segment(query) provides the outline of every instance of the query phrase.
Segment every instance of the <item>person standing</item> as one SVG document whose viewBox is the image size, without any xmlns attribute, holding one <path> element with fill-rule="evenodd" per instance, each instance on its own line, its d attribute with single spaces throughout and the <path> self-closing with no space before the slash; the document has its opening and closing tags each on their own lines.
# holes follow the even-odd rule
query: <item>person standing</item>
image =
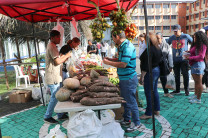
<svg viewBox="0 0 208 138">
<path fill-rule="evenodd" d="M 97 42 L 97 45 L 98 53 L 101 57 L 101 46 L 100 42 Z"/>
<path fill-rule="evenodd" d="M 105 43 L 101 42 L 101 52 L 102 58 L 103 60 L 106 56 L 107 47 L 106 47 Z"/>
<path fill-rule="evenodd" d="M 188 102 L 193 103 L 201 103 L 201 95 L 203 90 L 202 79 L 204 72 L 205 68 L 205 64 L 204 60 L 208 44 L 208 39 L 205 33 L 199 31 L 195 33 L 193 37 L 193 42 L 190 51 L 189 50 L 190 55 L 184 55 L 185 59 L 189 60 L 189 63 L 191 67 L 191 73 L 195 83 L 195 93 L 191 96 L 189 97 L 190 101 Z"/>
<path fill-rule="evenodd" d="M 154 101 L 154 114 L 159 115 L 160 113 L 160 104 L 159 95 L 157 87 L 158 83 L 158 79 L 160 75 L 160 71 L 159 64 L 161 60 L 162 56 L 162 54 L 161 50 L 159 46 L 159 43 L 157 39 L 156 35 L 150 32 L 149 35 L 150 40 L 149 43 L 149 48 L 150 48 L 149 52 L 151 56 L 149 57 L 147 50 L 146 48 L 145 50 L 140 57 L 141 64 L 140 65 L 141 70 L 141 74 L 139 82 L 142 85 L 144 85 L 144 89 L 147 103 L 145 114 L 140 117 L 140 119 L 148 119 L 152 118 L 152 107 L 151 98 L 150 79 L 150 75 L 148 61 L 148 56 L 150 59 L 150 63 L 152 63 L 152 79 L 153 83 Z"/>
<path fill-rule="evenodd" d="M 52 116 L 52 114 L 57 103 L 57 100 L 55 96 L 56 92 L 59 90 L 60 86 L 60 82 L 62 81 L 61 68 L 61 64 L 66 61 L 70 56 L 71 58 L 71 53 L 69 52 L 64 55 L 60 56 L 57 48 L 56 45 L 60 43 L 60 32 L 56 30 L 52 30 L 50 33 L 50 41 L 48 45 L 47 44 L 46 55 L 46 62 L 45 79 L 46 83 L 51 92 L 51 96 L 46 112 L 44 116 L 44 121 L 50 123 L 58 123 Z M 68 117 L 66 114 L 62 113 L 58 113 L 58 119 L 67 119 Z"/>
<path fill-rule="evenodd" d="M 144 52 L 147 47 L 145 41 L 144 34 L 140 34 L 139 37 L 140 42 L 139 43 L 139 53 L 138 58 L 140 58 L 141 54 Z"/>
<path fill-rule="evenodd" d="M 126 39 L 124 31 L 120 31 L 122 32 L 119 34 L 112 34 L 113 41 L 114 41 L 116 45 L 118 45 L 119 58 L 118 59 L 114 58 L 108 58 L 108 57 L 103 59 L 103 63 L 109 65 L 116 67 L 117 67 L 117 72 L 120 80 L 119 84 L 121 96 L 123 97 L 126 102 L 126 103 L 122 104 L 124 105 L 124 112 L 123 116 L 124 120 L 121 123 L 122 126 L 128 126 L 127 131 L 127 132 L 131 132 L 137 130 L 141 125 L 139 117 L 139 112 L 137 103 L 136 99 L 136 95 L 135 95 L 138 82 L 137 75 L 136 70 L 135 72 L 136 66 L 136 52 L 135 48 L 131 42 L 127 39 Z M 130 124 L 131 116 L 135 126 L 131 128 Z"/>
<path fill-rule="evenodd" d="M 193 40 L 191 36 L 187 34 L 182 33 L 181 30 L 181 26 L 177 24 L 173 26 L 174 35 L 170 36 L 170 37 L 168 40 L 168 44 L 170 45 L 172 44 L 173 63 L 174 67 L 173 68 L 175 76 L 176 90 L 171 93 L 172 94 L 180 94 L 180 75 L 182 71 L 184 85 L 185 93 L 186 96 L 190 95 L 189 94 L 189 76 L 188 72 L 189 68 L 189 65 L 187 60 L 184 60 L 182 56 L 183 52 L 188 50 L 188 42 L 191 43 L 192 43 Z"/>
<path fill-rule="evenodd" d="M 59 53 L 62 55 L 64 55 L 68 53 L 68 52 L 74 50 L 72 49 L 77 49 L 80 44 L 80 39 L 76 37 L 72 38 L 74 39 L 68 41 L 67 44 L 68 45 L 65 45 L 61 48 Z M 66 63 L 63 63 L 62 72 L 63 76 L 62 74 L 63 81 L 64 80 L 69 77 L 68 71 L 67 71 L 66 67 Z"/>
<path fill-rule="evenodd" d="M 90 54 L 96 54 L 97 50 L 95 45 L 91 43 L 93 42 L 90 40 L 88 40 L 87 53 Z"/>
<path fill-rule="evenodd" d="M 111 45 L 109 49 L 109 57 L 111 58 L 115 58 L 116 48 L 113 44 L 112 42 Z"/>
<path fill-rule="evenodd" d="M 166 42 L 164 38 L 163 40 L 163 34 L 159 32 L 157 32 L 156 35 L 157 38 L 159 43 L 159 46 L 162 51 L 163 56 L 166 57 L 169 64 L 170 72 L 172 71 L 173 67 L 172 53 L 170 45 L 167 43 Z M 164 92 L 164 96 L 166 97 L 173 98 L 173 97 L 174 96 L 169 93 L 167 88 L 165 88 L 167 81 L 167 76 L 160 76 L 160 78 Z"/>
<path fill-rule="evenodd" d="M 106 53 L 105 51 L 106 55 L 107 57 L 109 50 L 108 52 L 109 46 L 109 44 L 105 41 L 104 40 L 104 44 L 106 48 Z"/>
</svg>

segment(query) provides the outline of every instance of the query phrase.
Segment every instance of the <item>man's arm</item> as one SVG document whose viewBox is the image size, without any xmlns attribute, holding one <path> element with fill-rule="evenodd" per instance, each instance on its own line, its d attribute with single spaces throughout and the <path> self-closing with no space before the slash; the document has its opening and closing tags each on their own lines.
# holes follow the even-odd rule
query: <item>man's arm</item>
<svg viewBox="0 0 208 138">
<path fill-rule="evenodd" d="M 104 64 L 105 62 L 105 64 L 113 66 L 117 68 L 126 68 L 127 64 L 128 63 L 123 62 L 119 62 L 111 61 L 105 58 L 103 61 Z"/>
<path fill-rule="evenodd" d="M 186 35 L 189 43 L 192 43 L 193 42 L 193 38 L 189 35 L 188 34 Z"/>
<path fill-rule="evenodd" d="M 65 55 L 63 55 L 54 59 L 55 65 L 58 65 L 65 62 L 70 56 L 71 58 L 71 52 L 69 52 Z"/>
<path fill-rule="evenodd" d="M 108 60 L 111 61 L 118 62 L 118 58 L 114 58 L 104 57 Z"/>
</svg>

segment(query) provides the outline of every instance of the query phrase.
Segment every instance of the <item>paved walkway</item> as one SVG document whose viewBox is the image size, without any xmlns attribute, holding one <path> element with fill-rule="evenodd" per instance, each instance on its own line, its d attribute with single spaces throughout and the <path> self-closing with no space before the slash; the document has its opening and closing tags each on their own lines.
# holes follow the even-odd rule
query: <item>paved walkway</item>
<svg viewBox="0 0 208 138">
<path fill-rule="evenodd" d="M 159 89 L 161 105 L 161 116 L 156 117 L 156 137 L 164 137 L 162 138 L 171 137 L 179 137 L 186 138 L 188 137 L 193 138 L 208 137 L 208 105 L 207 107 L 208 99 L 208 94 L 202 94 L 202 104 L 192 104 L 188 103 L 188 100 L 184 93 L 178 95 L 173 98 L 168 98 L 163 96 L 163 90 Z M 21 112 L 10 115 L 0 118 L 1 130 L 3 136 L 12 136 L 12 138 L 29 138 L 44 137 L 54 125 L 45 124 L 43 120 L 43 116 L 47 108 L 43 106 L 38 106 L 31 109 L 28 109 Z M 142 124 L 143 124 L 142 128 L 138 131 L 132 134 L 124 134 L 128 137 L 152 137 L 152 120 L 150 119 L 148 120 L 141 120 Z M 67 134 L 66 125 L 67 127 L 67 121 L 63 121 L 65 122 L 60 122 L 62 131 Z M 144 93 L 143 87 L 140 87 L 140 94 L 142 98 L 145 99 Z M 144 114 L 144 109 L 140 109 L 140 115 Z M 144 103 L 146 104 L 145 100 L 144 99 Z"/>
</svg>

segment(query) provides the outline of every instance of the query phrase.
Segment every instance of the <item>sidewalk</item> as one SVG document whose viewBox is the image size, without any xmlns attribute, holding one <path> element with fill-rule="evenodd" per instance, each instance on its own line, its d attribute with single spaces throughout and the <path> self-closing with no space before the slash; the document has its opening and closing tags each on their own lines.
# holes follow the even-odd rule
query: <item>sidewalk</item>
<svg viewBox="0 0 208 138">
<path fill-rule="evenodd" d="M 168 98 L 163 96 L 163 90 L 159 89 L 160 96 L 161 110 L 161 116 L 156 117 L 156 137 L 164 137 L 162 138 L 171 137 L 188 137 L 193 138 L 208 137 L 208 112 L 207 108 L 208 96 L 206 93 L 202 95 L 202 104 L 192 104 L 188 103 L 188 98 L 184 93 L 177 95 L 173 98 Z M 41 106 L 34 107 L 30 109 L 24 110 L 20 112 L 0 118 L 0 122 L 1 126 L 2 136 L 12 136 L 12 138 L 21 138 L 19 137 L 27 138 L 44 137 L 48 133 L 51 128 L 56 127 L 53 125 L 45 124 L 43 120 L 43 116 L 47 108 L 41 105 Z M 126 134 L 126 136 L 130 137 L 152 137 L 152 120 L 151 119 L 147 120 L 141 120 L 143 127 L 138 131 L 133 134 Z M 67 134 L 66 126 L 68 121 L 63 121 L 65 122 L 60 122 L 62 131 Z M 145 98 L 143 87 L 140 87 L 139 93 L 146 105 Z M 141 108 L 140 115 L 144 113 Z"/>
</svg>

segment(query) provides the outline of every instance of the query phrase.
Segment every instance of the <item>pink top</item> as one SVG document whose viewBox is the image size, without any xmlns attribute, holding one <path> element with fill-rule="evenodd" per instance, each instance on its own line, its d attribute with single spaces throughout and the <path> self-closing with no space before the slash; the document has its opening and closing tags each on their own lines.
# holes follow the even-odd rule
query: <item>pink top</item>
<svg viewBox="0 0 208 138">
<path fill-rule="evenodd" d="M 193 46 L 190 50 L 189 64 L 192 65 L 197 62 L 203 62 L 204 60 L 205 55 L 206 53 L 206 49 L 207 49 L 206 45 L 203 44 L 203 49 L 198 52 L 197 53 L 196 46 Z"/>
<path fill-rule="evenodd" d="M 98 50 L 99 49 L 101 48 L 101 44 L 98 43 L 97 46 Z"/>
</svg>

